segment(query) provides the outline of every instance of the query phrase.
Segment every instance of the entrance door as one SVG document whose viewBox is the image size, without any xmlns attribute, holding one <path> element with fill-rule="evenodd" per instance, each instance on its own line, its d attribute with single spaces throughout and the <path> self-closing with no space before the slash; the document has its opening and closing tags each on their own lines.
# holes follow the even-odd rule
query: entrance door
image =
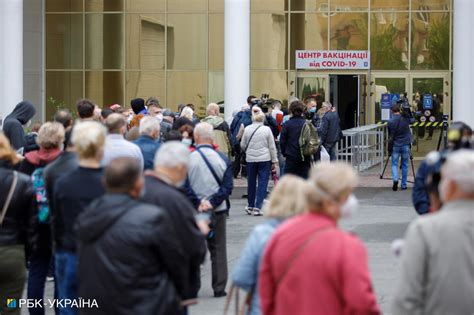
<svg viewBox="0 0 474 315">
<path fill-rule="evenodd" d="M 328 83 L 329 85 L 328 75 L 309 72 L 304 72 L 302 73 L 298 73 L 296 79 L 296 96 L 299 100 L 304 101 L 308 98 L 315 98 L 318 104 L 319 109 L 322 103 L 322 102 L 328 100 Z"/>
<path fill-rule="evenodd" d="M 369 121 L 371 123 L 376 123 L 381 121 L 381 100 L 382 94 L 390 93 L 391 94 L 398 94 L 402 95 L 409 90 L 407 88 L 408 80 L 406 76 L 390 76 L 376 75 L 373 81 L 371 96 L 372 96 L 372 103 L 370 116 Z"/>
<path fill-rule="evenodd" d="M 353 128 L 359 126 L 361 123 L 361 113 L 363 114 L 365 106 L 362 101 L 361 88 L 363 80 L 363 75 L 330 75 L 330 101 L 332 105 L 336 107 L 340 118 L 341 127 L 343 130 Z"/>
</svg>

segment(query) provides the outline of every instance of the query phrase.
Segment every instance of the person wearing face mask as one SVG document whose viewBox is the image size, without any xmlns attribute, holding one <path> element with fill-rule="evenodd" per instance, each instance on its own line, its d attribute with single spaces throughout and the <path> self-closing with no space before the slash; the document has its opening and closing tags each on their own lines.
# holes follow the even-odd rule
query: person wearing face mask
<svg viewBox="0 0 474 315">
<path fill-rule="evenodd" d="M 322 116 L 315 124 L 317 127 L 318 136 L 320 137 L 321 144 L 326 150 L 329 153 L 331 162 L 337 160 L 336 153 L 336 149 L 337 143 L 342 137 L 342 131 L 340 127 L 340 119 L 338 113 L 335 111 L 333 111 L 333 105 L 329 102 L 323 102 L 322 105 L 321 112 L 317 117 L 322 114 Z"/>
<path fill-rule="evenodd" d="M 193 140 L 194 140 L 193 137 L 194 128 L 190 125 L 186 125 L 188 124 L 181 126 L 178 130 L 179 133 L 181 134 L 182 138 L 181 142 L 187 146 L 192 153 L 194 151 Z"/>
<path fill-rule="evenodd" d="M 417 218 L 409 227 L 406 233 L 404 247 L 402 253 L 401 270 L 392 308 L 392 314 L 396 315 L 427 314 L 439 315 L 450 314 L 471 314 L 474 309 L 474 244 L 474 151 L 462 149 L 449 154 L 441 170 L 441 181 L 439 187 L 440 197 L 443 205 L 438 212 Z"/>
<path fill-rule="evenodd" d="M 338 228 L 338 221 L 353 214 L 357 206 L 357 199 L 352 193 L 357 184 L 357 175 L 351 166 L 339 162 L 333 163 L 324 162 L 316 164 L 311 173 L 309 182 L 312 187 L 308 197 L 309 213 L 289 219 L 275 232 L 267 245 L 260 271 L 259 290 L 263 315 L 282 315 L 287 314 L 310 315 L 343 314 L 380 314 L 369 273 L 367 251 L 363 244 L 357 237 Z"/>
<path fill-rule="evenodd" d="M 11 114 L 6 117 L 3 124 L 3 131 L 5 135 L 9 140 L 12 147 L 16 150 L 22 150 L 25 145 L 25 138 L 24 127 L 28 128 L 31 124 L 31 120 L 34 116 L 36 112 L 34 105 L 28 101 L 22 101 L 16 105 L 14 109 Z"/>
<path fill-rule="evenodd" d="M 169 216 L 174 229 L 180 233 L 174 238 L 179 242 L 178 246 L 183 249 L 186 256 L 179 261 L 187 267 L 180 271 L 186 280 L 180 293 L 185 305 L 195 304 L 200 285 L 200 275 L 199 277 L 200 264 L 203 262 L 206 251 L 204 234 L 208 234 L 206 230 L 201 233 L 202 225 L 207 223 L 195 219 L 197 212 L 186 196 L 184 190 L 181 189 L 186 179 L 190 161 L 190 153 L 187 147 L 178 141 L 170 141 L 163 144 L 155 155 L 154 170 L 145 171 L 145 194 L 141 199 L 142 201 L 162 208 Z"/>
<path fill-rule="evenodd" d="M 120 157 L 111 161 L 104 170 L 103 180 L 106 190 L 106 194 L 92 202 L 77 219 L 75 228 L 78 236 L 78 258 L 79 296 L 86 300 L 93 299 L 97 302 L 98 308 L 86 308 L 81 310 L 81 314 L 181 314 L 180 305 L 180 295 L 186 284 L 185 274 L 187 266 L 182 263 L 187 254 L 180 245 L 178 239 L 178 231 L 173 228 L 170 218 L 164 210 L 153 205 L 138 201 L 143 191 L 144 182 L 141 164 L 135 159 L 128 157 Z"/>
</svg>

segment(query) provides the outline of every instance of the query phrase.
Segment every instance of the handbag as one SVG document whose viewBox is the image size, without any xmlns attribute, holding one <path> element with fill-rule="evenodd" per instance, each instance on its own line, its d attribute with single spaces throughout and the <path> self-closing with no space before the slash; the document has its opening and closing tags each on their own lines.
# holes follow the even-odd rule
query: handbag
<svg viewBox="0 0 474 315">
<path fill-rule="evenodd" d="M 253 137 L 257 131 L 261 126 L 261 125 L 255 129 L 251 135 L 245 148 L 241 153 L 241 165 L 245 165 L 247 164 L 246 157 L 246 152 L 248 148 Z"/>
<path fill-rule="evenodd" d="M 9 206 L 10 205 L 13 194 L 17 185 L 18 177 L 18 173 L 15 171 L 13 171 L 13 177 L 11 185 L 6 199 L 1 211 L 0 216 L 0 227 L 3 223 L 3 221 Z"/>
<path fill-rule="evenodd" d="M 390 155 L 393 151 L 394 143 L 394 136 L 398 131 L 400 123 L 402 118 L 400 117 L 396 128 L 392 135 L 388 138 L 387 146 L 387 150 Z"/>
</svg>

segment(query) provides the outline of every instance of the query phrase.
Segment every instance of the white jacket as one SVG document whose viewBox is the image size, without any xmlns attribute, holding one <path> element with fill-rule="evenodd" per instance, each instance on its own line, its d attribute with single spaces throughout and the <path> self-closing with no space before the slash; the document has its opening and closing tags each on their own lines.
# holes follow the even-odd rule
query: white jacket
<svg viewBox="0 0 474 315">
<path fill-rule="evenodd" d="M 250 125 L 246 127 L 244 133 L 242 137 L 241 146 L 243 151 L 247 146 L 246 155 L 246 162 L 265 162 L 272 161 L 272 163 L 278 163 L 277 152 L 275 142 L 271 129 L 267 126 L 265 126 L 261 123 L 254 122 Z M 260 125 L 260 127 L 255 133 L 251 140 L 250 138 L 253 133 Z"/>
</svg>

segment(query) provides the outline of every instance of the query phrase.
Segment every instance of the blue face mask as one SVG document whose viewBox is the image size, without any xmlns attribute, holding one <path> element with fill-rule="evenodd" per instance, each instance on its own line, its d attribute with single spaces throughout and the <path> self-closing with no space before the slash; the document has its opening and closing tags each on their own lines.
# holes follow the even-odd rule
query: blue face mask
<svg viewBox="0 0 474 315">
<path fill-rule="evenodd" d="M 309 112 L 311 113 L 315 113 L 316 111 L 316 107 L 312 107 Z"/>
</svg>

